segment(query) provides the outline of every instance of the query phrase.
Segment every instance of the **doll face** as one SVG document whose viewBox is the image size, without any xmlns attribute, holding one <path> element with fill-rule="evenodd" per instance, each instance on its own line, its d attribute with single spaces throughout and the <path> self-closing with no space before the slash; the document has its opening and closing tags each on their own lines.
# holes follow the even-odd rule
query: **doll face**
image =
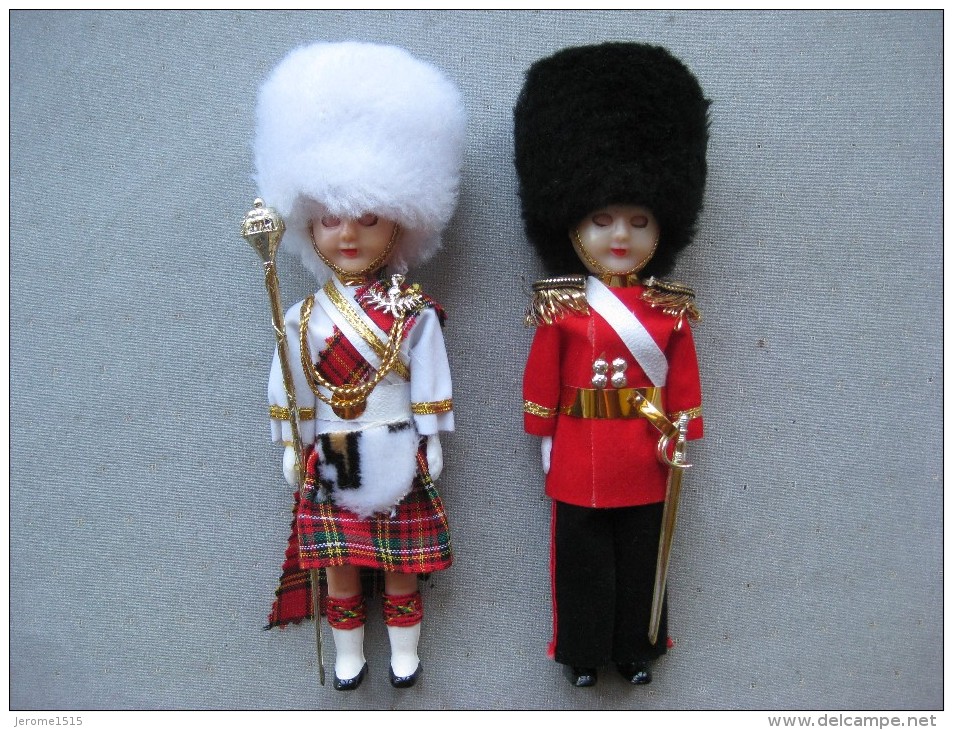
<svg viewBox="0 0 953 730">
<path fill-rule="evenodd" d="M 314 248 L 325 262 L 335 271 L 339 270 L 351 274 L 368 274 L 386 264 L 396 238 L 397 224 L 393 221 L 379 217 L 371 212 L 356 218 L 348 218 L 326 215 L 311 221 L 311 232 Z"/>
<path fill-rule="evenodd" d="M 591 272 L 597 274 L 624 274 L 635 273 L 648 263 L 655 251 L 659 237 L 659 225 L 651 211 L 647 207 L 630 205 L 611 205 L 593 212 L 582 219 L 570 233 L 576 253 Z"/>
</svg>

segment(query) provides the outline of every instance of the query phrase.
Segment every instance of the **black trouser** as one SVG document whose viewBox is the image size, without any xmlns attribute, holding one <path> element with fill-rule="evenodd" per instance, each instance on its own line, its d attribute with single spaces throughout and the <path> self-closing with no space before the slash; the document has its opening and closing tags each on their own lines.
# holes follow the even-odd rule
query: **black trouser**
<svg viewBox="0 0 953 730">
<path fill-rule="evenodd" d="M 598 667 L 612 662 L 625 663 L 652 659 L 665 652 L 667 639 L 666 610 L 664 603 L 657 645 L 653 647 L 647 640 L 663 503 L 634 507 L 602 509 L 580 507 L 554 501 L 553 568 L 554 591 L 555 658 L 558 662 L 583 667 Z"/>
</svg>

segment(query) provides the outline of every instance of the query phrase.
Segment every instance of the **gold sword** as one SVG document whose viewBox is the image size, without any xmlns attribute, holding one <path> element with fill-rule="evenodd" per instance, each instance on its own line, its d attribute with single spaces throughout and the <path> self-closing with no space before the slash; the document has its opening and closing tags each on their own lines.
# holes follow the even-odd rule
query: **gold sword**
<svg viewBox="0 0 953 730">
<path fill-rule="evenodd" d="M 674 533 L 683 471 L 691 466 L 686 459 L 687 430 L 689 418 L 687 414 L 682 414 L 676 423 L 671 422 L 664 413 L 638 392 L 634 391 L 629 400 L 651 424 L 662 433 L 656 448 L 657 459 L 669 467 L 661 526 L 648 634 L 649 642 L 654 646 L 657 642 Z M 672 457 L 667 456 L 673 440 Z"/>
<path fill-rule="evenodd" d="M 257 198 L 251 211 L 246 214 L 241 225 L 241 235 L 255 250 L 263 260 L 266 288 L 270 299 L 272 322 L 288 405 L 290 426 L 295 457 L 295 469 L 300 483 L 303 472 L 301 461 L 303 452 L 298 423 L 299 419 L 294 382 L 288 354 L 287 344 L 275 257 L 285 230 L 284 222 L 275 210 L 266 207 L 262 199 Z M 319 569 L 311 569 L 309 573 L 312 593 L 318 669 L 320 684 L 325 685 L 320 614 L 321 591 Z"/>
</svg>

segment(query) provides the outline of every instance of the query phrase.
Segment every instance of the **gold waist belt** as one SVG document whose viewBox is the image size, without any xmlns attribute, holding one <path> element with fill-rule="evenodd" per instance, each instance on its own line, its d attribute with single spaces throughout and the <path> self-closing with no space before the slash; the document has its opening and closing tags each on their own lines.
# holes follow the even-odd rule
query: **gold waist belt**
<svg viewBox="0 0 953 730">
<path fill-rule="evenodd" d="M 564 386 L 561 392 L 559 412 L 564 415 L 582 418 L 609 419 L 641 418 L 640 410 L 631 402 L 632 393 L 637 392 L 662 411 L 662 387 L 634 388 L 609 388 L 601 389 Z"/>
</svg>

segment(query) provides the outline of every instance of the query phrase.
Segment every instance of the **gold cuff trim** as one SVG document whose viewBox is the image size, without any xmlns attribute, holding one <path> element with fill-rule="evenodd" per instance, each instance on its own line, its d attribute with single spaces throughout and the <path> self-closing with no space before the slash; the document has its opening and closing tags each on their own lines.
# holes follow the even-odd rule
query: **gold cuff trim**
<svg viewBox="0 0 953 730">
<path fill-rule="evenodd" d="M 411 404 L 411 410 L 414 415 L 435 415 L 450 412 L 452 409 L 452 399 L 446 399 L 441 401 L 414 403 Z"/>
<path fill-rule="evenodd" d="M 638 407 L 634 404 L 632 396 L 636 391 L 659 409 L 662 399 L 663 388 L 659 387 L 607 389 L 579 388 L 564 385 L 561 393 L 559 414 L 581 418 L 604 419 L 622 419 L 643 417 Z"/>
<path fill-rule="evenodd" d="M 269 408 L 270 417 L 277 420 L 290 421 L 291 416 L 289 408 L 275 405 L 271 405 Z M 299 421 L 315 420 L 315 410 L 312 408 L 298 408 Z"/>
<path fill-rule="evenodd" d="M 524 400 L 523 407 L 524 412 L 528 414 L 544 418 L 553 418 L 556 414 L 556 409 L 547 408 L 528 400 Z"/>
<path fill-rule="evenodd" d="M 677 422 L 682 415 L 687 415 L 689 419 L 698 418 L 702 416 L 702 406 L 698 406 L 693 408 L 681 411 L 674 412 L 667 417 L 673 422 Z"/>
<path fill-rule="evenodd" d="M 348 299 L 344 297 L 330 278 L 324 288 L 324 292 L 335 307 L 345 319 L 382 360 L 387 360 L 389 343 L 386 344 L 379 339 L 351 305 Z M 405 380 L 410 380 L 410 374 L 406 365 L 397 356 L 393 369 Z M 395 346 L 400 347 L 399 341 Z"/>
</svg>

